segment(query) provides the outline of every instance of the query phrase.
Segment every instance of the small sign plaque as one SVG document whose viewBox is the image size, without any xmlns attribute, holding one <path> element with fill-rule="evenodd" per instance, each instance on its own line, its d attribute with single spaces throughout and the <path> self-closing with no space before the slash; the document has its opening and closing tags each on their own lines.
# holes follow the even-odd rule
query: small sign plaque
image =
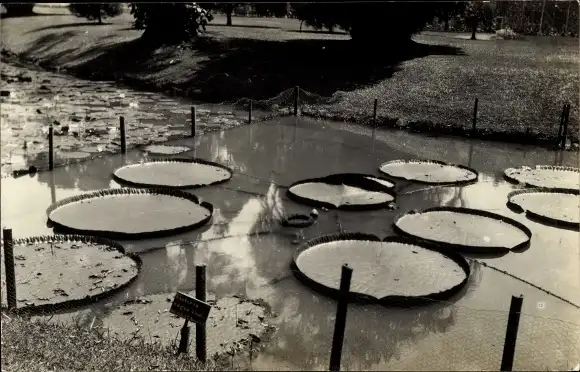
<svg viewBox="0 0 580 372">
<path fill-rule="evenodd" d="M 211 309 L 211 305 L 181 292 L 177 292 L 170 309 L 170 313 L 197 324 L 205 324 Z"/>
</svg>

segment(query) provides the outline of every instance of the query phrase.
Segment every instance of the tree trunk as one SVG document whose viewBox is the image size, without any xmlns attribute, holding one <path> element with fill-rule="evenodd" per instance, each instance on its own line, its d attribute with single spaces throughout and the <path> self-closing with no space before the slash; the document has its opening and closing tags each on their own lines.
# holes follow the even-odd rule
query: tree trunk
<svg viewBox="0 0 580 372">
<path fill-rule="evenodd" d="M 100 10 L 99 8 L 98 19 L 98 24 L 101 25 L 103 24 L 102 17 L 102 15 Z"/>
<path fill-rule="evenodd" d="M 449 17 L 447 16 L 445 16 L 444 21 L 444 31 L 449 31 Z"/>
<path fill-rule="evenodd" d="M 471 23 L 472 34 L 470 39 L 472 40 L 476 40 L 476 34 L 478 22 L 476 18 L 472 20 Z"/>
<path fill-rule="evenodd" d="M 232 26 L 232 21 L 233 5 L 229 4 L 226 7 L 226 14 L 227 20 L 226 25 L 228 26 Z"/>
</svg>

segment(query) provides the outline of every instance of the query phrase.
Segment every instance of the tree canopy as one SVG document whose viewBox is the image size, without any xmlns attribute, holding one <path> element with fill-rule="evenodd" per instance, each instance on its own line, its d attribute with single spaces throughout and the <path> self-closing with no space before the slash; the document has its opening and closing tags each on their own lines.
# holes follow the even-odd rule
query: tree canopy
<svg viewBox="0 0 580 372">
<path fill-rule="evenodd" d="M 79 17 L 88 19 L 90 21 L 98 21 L 99 25 L 103 23 L 103 19 L 109 17 L 114 17 L 122 14 L 123 9 L 121 3 L 72 3 L 69 5 L 69 9 L 73 15 Z"/>
<path fill-rule="evenodd" d="M 198 34 L 201 29 L 211 20 L 211 16 L 207 10 L 194 3 L 130 3 L 130 12 L 133 16 L 135 20 L 133 25 L 135 29 L 145 30 L 141 38 L 151 44 L 173 44 L 193 40 Z"/>
<path fill-rule="evenodd" d="M 398 43 L 409 39 L 411 35 L 422 30 L 426 23 L 433 19 L 442 3 L 437 2 L 419 2 L 408 0 L 393 2 L 345 2 L 347 1 L 329 3 L 325 2 L 297 3 L 292 3 L 296 16 L 314 28 L 340 28 L 350 33 L 353 40 L 360 44 L 378 43 L 382 44 L 389 43 Z"/>
</svg>

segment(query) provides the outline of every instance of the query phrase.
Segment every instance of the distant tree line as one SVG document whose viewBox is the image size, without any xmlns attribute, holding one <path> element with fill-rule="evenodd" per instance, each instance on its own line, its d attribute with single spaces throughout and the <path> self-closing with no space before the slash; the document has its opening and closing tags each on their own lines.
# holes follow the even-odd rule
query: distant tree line
<svg viewBox="0 0 580 372">
<path fill-rule="evenodd" d="M 567 34 L 576 34 L 579 27 L 579 10 L 578 1 L 559 0 L 555 1 L 531 0 L 505 1 L 492 0 L 488 2 L 479 1 L 446 3 L 437 13 L 435 18 L 429 27 L 445 31 L 471 31 L 471 25 L 465 11 L 468 4 L 477 5 L 483 10 L 478 25 L 479 30 L 492 32 L 504 28 L 509 28 L 519 33 L 528 35 Z"/>
</svg>

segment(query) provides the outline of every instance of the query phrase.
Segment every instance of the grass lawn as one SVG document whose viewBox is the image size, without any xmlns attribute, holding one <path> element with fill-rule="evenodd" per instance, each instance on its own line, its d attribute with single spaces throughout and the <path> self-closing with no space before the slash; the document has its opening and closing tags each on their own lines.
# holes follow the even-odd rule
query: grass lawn
<svg viewBox="0 0 580 372">
<path fill-rule="evenodd" d="M 205 367 L 196 362 L 195 358 L 183 356 L 176 357 L 168 350 L 156 345 L 145 343 L 141 341 L 132 343 L 122 342 L 109 338 L 96 332 L 83 329 L 79 327 L 67 327 L 46 321 L 37 321 L 31 322 L 22 318 L 2 314 L 1 325 L 1 357 L 2 371 L 17 371 L 27 372 L 64 370 L 101 371 L 127 371 L 131 370 L 144 371 L 148 370 L 199 371 L 220 370 L 210 363 Z"/>
<path fill-rule="evenodd" d="M 579 126 L 579 62 L 578 39 L 534 37 L 519 41 L 487 40 L 470 41 L 442 33 L 428 33 L 417 35 L 413 44 L 405 50 L 391 50 L 378 44 L 375 58 L 362 57 L 352 46 L 347 35 L 315 32 L 305 27 L 300 33 L 298 20 L 233 17 L 234 27 L 226 27 L 224 18 L 218 15 L 208 28 L 208 37 L 198 41 L 194 49 L 182 47 L 163 48 L 152 51 L 138 41 L 141 32 L 131 29 L 132 16 L 126 14 L 110 20 L 108 25 L 98 26 L 69 15 L 46 15 L 2 20 L 2 47 L 46 66 L 65 68 L 76 75 L 97 79 L 116 79 L 131 84 L 172 92 L 205 102 L 223 102 L 241 98 L 266 99 L 296 85 L 307 91 L 338 98 L 329 103 L 304 107 L 307 114 L 366 122 L 372 113 L 374 99 L 378 99 L 378 117 L 383 124 L 408 126 L 414 129 L 453 132 L 467 131 L 471 128 L 474 99 L 479 99 L 477 128 L 483 134 L 516 135 L 547 139 L 556 136 L 563 103 L 572 102 L 569 131 L 577 139 Z"/>
</svg>

